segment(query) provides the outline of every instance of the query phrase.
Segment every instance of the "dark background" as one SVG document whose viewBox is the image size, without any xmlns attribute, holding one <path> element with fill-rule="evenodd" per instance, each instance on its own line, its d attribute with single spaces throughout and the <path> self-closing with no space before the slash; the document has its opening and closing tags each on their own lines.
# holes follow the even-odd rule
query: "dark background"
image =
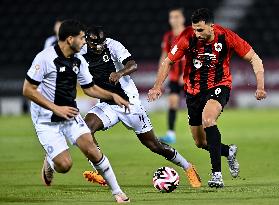
<svg viewBox="0 0 279 205">
<path fill-rule="evenodd" d="M 224 2 L 221 0 L 212 0 L 208 1 L 200 0 L 191 1 L 185 0 L 142 0 L 138 1 L 126 0 L 108 0 L 96 1 L 88 0 L 76 1 L 62 0 L 56 1 L 50 0 L 46 1 L 32 0 L 0 0 L 0 26 L 1 30 L 0 35 L 0 43 L 1 47 L 0 58 L 0 87 L 8 85 L 2 82 L 12 79 L 24 79 L 25 74 L 36 54 L 43 49 L 44 42 L 47 37 L 53 34 L 53 26 L 56 18 L 74 18 L 79 20 L 86 24 L 103 25 L 108 32 L 109 36 L 123 43 L 133 55 L 137 62 L 157 62 L 160 55 L 160 46 L 163 34 L 169 29 L 168 22 L 168 9 L 175 7 L 184 7 L 187 25 L 190 25 L 190 18 L 192 11 L 198 8 L 206 7 L 215 12 Z M 259 55 L 264 58 L 277 58 L 279 51 L 279 16 L 278 11 L 279 5 L 279 1 L 273 0 L 266 1 L 254 0 L 253 3 L 246 12 L 244 16 L 239 22 L 236 32 L 250 43 Z M 6 91 L 12 94 L 9 90 L 13 85 L 10 84 Z"/>
</svg>

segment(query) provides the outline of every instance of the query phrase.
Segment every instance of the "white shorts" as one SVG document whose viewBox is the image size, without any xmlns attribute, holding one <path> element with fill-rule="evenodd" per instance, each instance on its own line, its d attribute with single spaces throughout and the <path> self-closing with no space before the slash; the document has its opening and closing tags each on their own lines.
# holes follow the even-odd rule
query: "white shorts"
<svg viewBox="0 0 279 205">
<path fill-rule="evenodd" d="M 86 133 L 90 133 L 90 131 L 85 122 L 81 116 L 82 115 L 78 115 L 75 119 L 67 121 L 59 122 L 45 122 L 34 124 L 38 138 L 41 144 L 50 158 L 52 159 L 65 150 L 66 150 L 70 147 L 68 147 L 66 139 L 72 144 L 75 144 L 77 139 L 82 135 Z"/>
<path fill-rule="evenodd" d="M 132 129 L 137 134 L 145 133 L 153 129 L 149 118 L 146 112 L 146 111 L 142 105 L 138 103 L 136 104 L 130 105 L 130 108 L 131 112 L 129 113 L 125 113 L 125 109 L 117 105 L 111 105 L 104 102 L 100 102 L 102 103 L 98 103 L 87 113 L 93 113 L 97 115 L 101 120 L 103 122 L 104 128 L 104 129 L 108 129 L 116 124 L 120 121 L 129 129 Z"/>
</svg>

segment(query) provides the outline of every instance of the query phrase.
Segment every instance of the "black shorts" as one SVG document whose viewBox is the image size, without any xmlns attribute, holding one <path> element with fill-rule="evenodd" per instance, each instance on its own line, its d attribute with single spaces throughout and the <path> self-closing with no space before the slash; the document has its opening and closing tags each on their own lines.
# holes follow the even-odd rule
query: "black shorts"
<svg viewBox="0 0 279 205">
<path fill-rule="evenodd" d="M 204 107 L 209 99 L 213 99 L 218 101 L 221 105 L 223 110 L 224 107 L 227 103 L 229 99 L 230 95 L 230 88 L 226 86 L 217 86 L 215 87 L 210 89 L 196 95 L 194 95 L 186 94 L 186 100 L 188 111 L 188 115 L 189 125 L 194 126 L 198 126 L 202 125 L 202 114 Z"/>
<path fill-rule="evenodd" d="M 174 81 L 169 81 L 168 88 L 169 86 L 169 94 L 176 94 L 180 95 L 183 90 L 184 92 L 183 85 L 179 84 L 179 82 L 175 81 Z"/>
</svg>

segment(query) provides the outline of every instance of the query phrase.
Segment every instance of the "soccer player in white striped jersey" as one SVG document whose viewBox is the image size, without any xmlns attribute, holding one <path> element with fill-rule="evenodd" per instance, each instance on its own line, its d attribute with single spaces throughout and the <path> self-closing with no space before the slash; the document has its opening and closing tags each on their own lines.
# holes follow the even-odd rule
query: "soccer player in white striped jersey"
<svg viewBox="0 0 279 205">
<path fill-rule="evenodd" d="M 127 49 L 119 42 L 109 38 L 105 38 L 104 30 L 100 27 L 91 27 L 86 34 L 86 40 L 87 44 L 82 48 L 81 53 L 84 57 L 89 65 L 89 70 L 93 77 L 96 84 L 102 88 L 118 94 L 131 103 L 130 108 L 130 113 L 124 113 L 121 107 L 110 100 L 101 100 L 86 114 L 85 121 L 91 130 L 93 138 L 96 131 L 104 129 L 108 129 L 121 121 L 128 128 L 133 130 L 142 144 L 148 148 L 153 152 L 162 156 L 173 163 L 181 167 L 185 172 L 192 187 L 200 187 L 201 183 L 200 179 L 193 165 L 191 164 L 173 148 L 161 142 L 155 137 L 150 120 L 144 108 L 141 104 L 138 91 L 133 81 L 129 75 L 137 70 L 137 64 Z M 83 174 L 88 181 L 97 182 L 101 184 L 105 184 L 103 182 L 97 174 L 91 171 L 87 171 Z"/>
<path fill-rule="evenodd" d="M 65 173 L 69 171 L 72 165 L 72 161 L 68 149 L 66 138 L 73 144 L 77 146 L 86 157 L 91 161 L 107 182 L 111 189 L 113 195 L 118 203 L 125 203 L 130 201 L 119 186 L 112 168 L 106 156 L 101 153 L 93 141 L 88 127 L 79 113 L 76 103 L 76 85 L 78 81 L 86 94 L 92 97 L 100 98 L 113 101 L 121 107 L 129 108 L 129 103 L 118 95 L 105 90 L 95 85 L 92 77 L 88 69 L 88 65 L 83 57 L 77 54 L 85 43 L 85 38 L 84 27 L 80 22 L 73 20 L 66 20 L 61 25 L 59 32 L 59 41 L 57 45 L 49 47 L 38 54 L 35 58 L 30 69 L 28 70 L 23 88 L 23 95 L 31 100 L 31 116 L 39 140 L 46 153 L 42 171 L 42 179 L 45 184 L 50 186 L 52 182 L 54 172 Z"/>
</svg>

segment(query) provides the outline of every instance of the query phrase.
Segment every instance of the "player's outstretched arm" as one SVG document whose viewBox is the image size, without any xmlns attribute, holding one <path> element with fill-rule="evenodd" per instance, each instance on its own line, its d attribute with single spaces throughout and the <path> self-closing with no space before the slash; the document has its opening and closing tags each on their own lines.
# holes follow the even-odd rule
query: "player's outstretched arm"
<svg viewBox="0 0 279 205">
<path fill-rule="evenodd" d="M 158 99 L 162 95 L 162 91 L 161 89 L 163 84 L 167 77 L 170 70 L 171 66 L 173 63 L 167 56 L 163 62 L 161 66 L 159 68 L 155 82 L 154 87 L 149 90 L 148 95 L 148 101 L 153 101 Z"/>
<path fill-rule="evenodd" d="M 130 110 L 129 105 L 130 103 L 122 98 L 122 97 L 116 94 L 106 90 L 96 85 L 95 85 L 88 88 L 83 89 L 84 93 L 89 96 L 95 98 L 107 100 L 114 100 L 116 104 L 122 107 L 124 106 L 125 107 L 125 111 L 126 109 Z"/>
<path fill-rule="evenodd" d="M 255 93 L 255 96 L 257 100 L 261 100 L 266 98 L 266 92 L 264 88 L 264 69 L 262 61 L 259 56 L 255 53 L 253 49 L 252 49 L 242 58 L 250 62 L 252 66 L 256 77 L 257 85 L 257 89 Z"/>
<path fill-rule="evenodd" d="M 135 61 L 133 60 L 129 60 L 124 66 L 124 68 L 116 72 L 112 72 L 110 75 L 109 80 L 110 82 L 116 84 L 118 83 L 120 78 L 123 76 L 129 75 L 130 74 L 136 71 L 137 69 L 137 65 Z"/>
<path fill-rule="evenodd" d="M 62 117 L 68 120 L 73 117 L 74 117 L 79 113 L 77 108 L 66 106 L 60 106 L 56 105 L 47 99 L 37 91 L 37 87 L 39 86 L 30 83 L 30 82 L 26 80 L 24 81 L 23 90 L 23 95 L 32 101 L 41 106 L 49 110 L 50 110 L 57 115 L 57 116 Z"/>
</svg>

